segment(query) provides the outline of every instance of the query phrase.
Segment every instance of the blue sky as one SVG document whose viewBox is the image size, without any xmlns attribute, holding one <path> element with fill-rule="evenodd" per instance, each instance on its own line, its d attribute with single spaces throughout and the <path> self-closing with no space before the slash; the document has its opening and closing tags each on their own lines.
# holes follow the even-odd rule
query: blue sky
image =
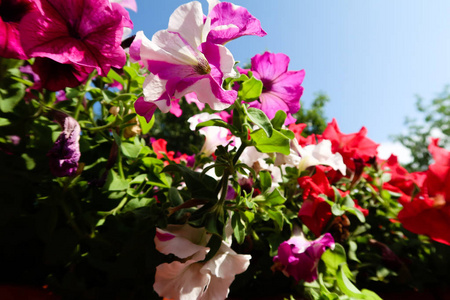
<svg viewBox="0 0 450 300">
<path fill-rule="evenodd" d="M 415 109 L 415 95 L 419 95 L 428 100 L 439 94 L 450 81 L 450 1 L 440 0 L 429 1 L 415 0 L 369 0 L 365 1 L 349 0 L 327 1 L 285 0 L 236 0 L 232 3 L 245 7 L 260 20 L 263 28 L 268 34 L 264 37 L 243 37 L 226 44 L 236 59 L 242 62 L 249 62 L 251 57 L 266 50 L 285 53 L 291 58 L 290 70 L 305 69 L 306 75 L 303 85 L 305 89 L 301 102 L 308 106 L 316 93 L 322 91 L 330 97 L 331 101 L 326 108 L 326 115 L 329 120 L 335 117 L 343 133 L 357 132 L 364 125 L 368 130 L 368 136 L 378 143 L 387 142 L 390 135 L 400 133 L 404 128 L 403 122 L 406 116 L 418 116 Z M 166 29 L 169 17 L 175 8 L 189 1 L 171 0 L 162 1 L 148 0 L 137 0 L 138 14 L 130 12 L 135 25 L 134 32 L 142 29 L 149 39 L 157 30 Z M 206 13 L 207 7 L 206 0 L 201 2 Z"/>
</svg>

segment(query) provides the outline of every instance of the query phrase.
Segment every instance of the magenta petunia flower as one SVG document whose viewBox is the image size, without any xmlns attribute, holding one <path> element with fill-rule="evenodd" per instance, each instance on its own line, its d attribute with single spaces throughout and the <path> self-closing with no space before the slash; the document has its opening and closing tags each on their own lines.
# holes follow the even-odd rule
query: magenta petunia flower
<svg viewBox="0 0 450 300">
<path fill-rule="evenodd" d="M 300 108 L 300 101 L 303 91 L 302 83 L 305 75 L 304 70 L 296 71 L 287 71 L 290 60 L 287 55 L 280 53 L 274 53 L 266 52 L 263 54 L 256 54 L 251 60 L 251 70 L 254 77 L 262 81 L 263 85 L 263 90 L 259 100 L 251 102 L 249 106 L 258 108 L 264 111 L 271 120 L 279 109 L 285 111 L 288 115 L 286 122 L 287 125 L 295 121 L 289 114 L 295 114 Z M 249 70 L 238 68 L 241 73 L 247 73 Z"/>
<path fill-rule="evenodd" d="M 232 40 L 245 35 L 255 35 L 261 37 L 266 35 L 266 33 L 261 27 L 260 21 L 249 13 L 244 7 L 238 6 L 228 2 L 221 2 L 214 5 L 207 17 L 211 20 L 211 29 L 206 40 L 216 44 L 224 44 Z M 212 1 L 209 1 L 212 7 Z"/>
<path fill-rule="evenodd" d="M 32 0 L 0 0 L 0 57 L 20 59 L 27 59 L 27 56 L 23 50 L 20 41 L 20 34 L 18 28 L 19 23 L 24 16 L 37 8 Z"/>
<path fill-rule="evenodd" d="M 100 76 L 106 76 L 111 67 L 121 68 L 126 63 L 126 56 L 124 50 L 120 47 L 124 26 L 129 26 L 129 20 L 123 14 L 124 9 L 114 9 L 120 5 L 116 4 L 112 6 L 109 0 L 76 0 L 70 1 L 48 0 L 36 0 L 38 10 L 29 13 L 23 17 L 19 25 L 20 35 L 22 46 L 26 54 L 32 57 L 46 58 L 67 66 L 61 66 L 67 70 L 60 73 L 61 76 L 66 74 L 68 78 L 60 79 L 61 83 L 44 86 L 55 91 L 64 88 L 63 83 L 70 82 L 73 87 L 74 82 L 80 83 L 84 81 L 92 70 L 96 68 Z M 48 60 L 45 60 L 33 70 L 43 79 L 48 68 L 45 64 Z"/>
<path fill-rule="evenodd" d="M 195 1 L 179 6 L 170 17 L 168 29 L 159 31 L 153 35 L 152 40 L 147 39 L 142 32 L 138 32 L 135 40 L 130 48 L 131 57 L 140 58 L 152 74 L 147 77 L 143 87 L 145 101 L 153 103 L 163 112 L 167 113 L 170 109 L 173 98 L 178 99 L 191 92 L 195 92 L 200 102 L 209 104 L 212 109 L 219 110 L 223 109 L 234 103 L 237 95 L 236 91 L 227 91 L 222 88 L 222 83 L 225 78 L 236 76 L 234 69 L 234 59 L 230 52 L 224 46 L 205 41 L 209 28 L 204 23 L 204 17 L 200 3 Z"/>
<path fill-rule="evenodd" d="M 291 276 L 298 281 L 303 280 L 307 282 L 311 282 L 317 279 L 318 275 L 318 271 L 317 270 L 320 258 L 327 248 L 334 249 L 335 241 L 329 232 L 312 241 L 306 240 L 303 235 L 295 236 L 281 244 L 278 249 L 278 253 L 274 258 L 274 262 L 281 265 L 283 273 L 287 276 Z"/>
<path fill-rule="evenodd" d="M 53 147 L 48 153 L 50 169 L 53 175 L 58 177 L 71 176 L 75 174 L 78 168 L 78 162 L 81 155 L 79 147 L 80 130 L 80 126 L 76 120 L 69 116 L 64 117 L 63 125 L 64 129 L 55 142 Z"/>
</svg>

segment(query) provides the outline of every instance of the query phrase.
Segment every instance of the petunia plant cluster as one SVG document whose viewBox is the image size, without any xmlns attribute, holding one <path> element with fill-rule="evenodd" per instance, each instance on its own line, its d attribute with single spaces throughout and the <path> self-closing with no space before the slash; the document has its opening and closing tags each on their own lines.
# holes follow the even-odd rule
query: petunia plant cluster
<svg viewBox="0 0 450 300">
<path fill-rule="evenodd" d="M 291 70 L 287 54 L 266 51 L 255 55 L 247 66 L 240 66 L 226 45 L 237 39 L 263 38 L 266 34 L 260 21 L 243 7 L 231 3 L 208 0 L 206 10 L 197 0 L 181 5 L 168 18 L 168 27 L 150 36 L 139 29 L 129 37 L 133 24 L 127 9 L 138 11 L 134 0 L 0 0 L 0 181 L 3 189 L 0 199 L 0 286 L 10 293 L 32 290 L 50 299 L 258 299 L 270 297 L 277 299 L 380 299 L 392 291 L 433 291 L 437 296 L 446 291 L 450 265 L 450 152 L 440 147 L 438 138 L 430 142 L 429 150 L 434 159 L 427 171 L 410 173 L 392 155 L 387 161 L 378 157 L 378 144 L 368 138 L 364 127 L 357 133 L 343 134 L 334 118 L 323 131 L 306 134 L 307 124 L 300 117 L 305 70 Z M 176 133 L 184 147 L 179 149 L 155 133 L 171 128 L 159 116 L 170 113 L 181 131 Z"/>
</svg>

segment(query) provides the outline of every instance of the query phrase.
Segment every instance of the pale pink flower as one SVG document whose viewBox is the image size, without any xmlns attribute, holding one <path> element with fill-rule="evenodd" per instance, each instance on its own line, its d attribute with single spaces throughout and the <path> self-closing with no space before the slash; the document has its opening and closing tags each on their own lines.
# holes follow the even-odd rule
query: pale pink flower
<svg viewBox="0 0 450 300">
<path fill-rule="evenodd" d="M 199 130 L 200 133 L 205 136 L 205 141 L 201 150 L 201 152 L 208 156 L 214 153 L 218 145 L 224 146 L 230 143 L 230 131 L 226 128 L 215 126 L 208 126 L 200 129 Z M 215 119 L 221 119 L 219 115 L 206 113 L 202 113 L 193 116 L 187 120 L 190 124 L 190 130 L 195 131 L 198 124 L 203 122 Z"/>
<path fill-rule="evenodd" d="M 226 298 L 229 291 L 229 287 L 237 274 L 244 272 L 249 267 L 250 255 L 239 255 L 230 248 L 230 244 L 223 241 L 217 253 L 208 261 L 203 261 L 210 250 L 206 245 L 211 237 L 204 228 L 194 228 L 187 224 L 185 225 L 170 225 L 164 230 L 157 228 L 155 239 L 156 249 L 164 254 L 174 254 L 179 259 L 169 263 L 164 263 L 158 266 L 156 270 L 154 288 L 159 296 L 171 299 L 190 300 L 198 299 L 203 300 L 222 300 Z"/>
</svg>

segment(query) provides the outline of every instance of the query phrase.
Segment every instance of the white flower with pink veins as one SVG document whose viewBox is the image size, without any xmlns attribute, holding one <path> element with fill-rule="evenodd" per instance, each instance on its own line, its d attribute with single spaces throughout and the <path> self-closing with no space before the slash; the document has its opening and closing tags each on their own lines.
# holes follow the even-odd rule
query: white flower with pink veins
<svg viewBox="0 0 450 300">
<path fill-rule="evenodd" d="M 175 255 L 179 259 L 169 263 L 163 263 L 157 267 L 155 277 L 154 290 L 162 297 L 177 300 L 222 300 L 226 298 L 229 292 L 229 287 L 237 274 L 244 272 L 248 267 L 250 262 L 251 256 L 238 254 L 230 248 L 231 244 L 223 241 L 217 253 L 209 261 L 203 261 L 211 249 L 206 246 L 212 235 L 207 233 L 204 228 L 195 228 L 185 223 L 185 225 L 170 225 L 164 230 L 157 228 L 155 239 L 156 250 L 166 255 L 171 254 Z"/>
</svg>

